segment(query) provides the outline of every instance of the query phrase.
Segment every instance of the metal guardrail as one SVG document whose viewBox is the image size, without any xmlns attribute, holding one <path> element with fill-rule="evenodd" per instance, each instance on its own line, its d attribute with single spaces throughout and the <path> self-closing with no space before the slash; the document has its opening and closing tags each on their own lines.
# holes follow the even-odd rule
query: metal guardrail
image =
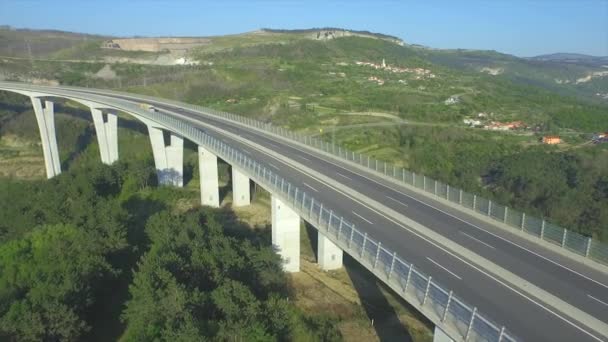
<svg viewBox="0 0 608 342">
<path fill-rule="evenodd" d="M 459 338 L 465 341 L 516 341 L 520 339 L 504 327 L 494 322 L 451 291 L 446 289 L 430 276 L 425 274 L 414 265 L 400 258 L 397 254 L 382 246 L 381 241 L 375 241 L 371 236 L 356 229 L 354 225 L 307 193 L 256 161 L 238 150 L 183 121 L 157 112 L 145 111 L 135 105 L 122 105 L 123 109 L 154 121 L 196 143 L 205 147 L 234 166 L 244 171 L 258 184 L 264 187 L 289 205 L 305 220 L 314 226 L 337 245 L 364 266 L 435 323 L 439 322 L 460 336 L 452 338 Z M 40 86 L 30 90 L 40 91 Z"/>
<path fill-rule="evenodd" d="M 338 145 L 325 142 L 319 139 L 292 132 L 286 129 L 234 114 L 171 100 L 162 99 L 163 102 L 195 110 L 204 114 L 211 115 L 248 125 L 261 129 L 324 151 L 349 162 L 353 162 L 407 185 L 412 186 L 493 219 L 499 222 L 587 258 L 608 266 L 608 245 L 573 231 L 517 210 L 492 201 L 478 195 L 469 193 L 421 174 L 416 173 L 347 149 Z M 158 98 L 142 95 L 106 90 L 102 90 L 110 94 L 133 97 L 158 102 Z M 87 88 L 68 87 L 78 89 L 91 91 Z"/>
</svg>

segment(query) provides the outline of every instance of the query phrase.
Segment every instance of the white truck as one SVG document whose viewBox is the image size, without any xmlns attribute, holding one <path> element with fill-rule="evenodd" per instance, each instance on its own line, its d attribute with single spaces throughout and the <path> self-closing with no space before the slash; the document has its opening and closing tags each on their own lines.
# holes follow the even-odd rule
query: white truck
<svg viewBox="0 0 608 342">
<path fill-rule="evenodd" d="M 152 105 L 145 103 L 140 103 L 139 106 L 140 108 L 153 112 L 157 112 L 158 110 L 157 108 Z"/>
</svg>

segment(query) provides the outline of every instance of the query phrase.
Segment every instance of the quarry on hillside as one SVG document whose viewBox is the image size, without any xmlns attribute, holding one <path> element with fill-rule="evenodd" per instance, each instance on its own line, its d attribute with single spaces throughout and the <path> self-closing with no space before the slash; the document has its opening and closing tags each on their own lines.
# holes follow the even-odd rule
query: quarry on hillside
<svg viewBox="0 0 608 342">
<path fill-rule="evenodd" d="M 195 47 L 203 45 L 207 45 L 211 43 L 210 38 L 191 38 L 169 37 L 163 37 L 161 38 L 125 38 L 113 39 L 106 41 L 102 44 L 102 48 L 123 50 L 128 51 L 136 51 L 159 52 L 168 51 L 172 52 L 177 51 L 187 51 Z"/>
</svg>

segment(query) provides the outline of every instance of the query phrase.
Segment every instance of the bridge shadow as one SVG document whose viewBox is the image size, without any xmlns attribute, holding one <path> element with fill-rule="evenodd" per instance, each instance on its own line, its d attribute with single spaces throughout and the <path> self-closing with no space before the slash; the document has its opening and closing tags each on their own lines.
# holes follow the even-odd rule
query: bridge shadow
<svg viewBox="0 0 608 342">
<path fill-rule="evenodd" d="M 115 277 L 108 277 L 103 285 L 98 286 L 98 292 L 93 296 L 97 299 L 87 312 L 87 321 L 92 322 L 91 329 L 83 339 L 83 341 L 117 341 L 124 332 L 126 326 L 120 319 L 124 304 L 130 297 L 129 286 L 133 280 L 133 270 L 143 254 L 149 249 L 149 241 L 145 231 L 145 226 L 149 218 L 156 213 L 167 209 L 166 204 L 159 200 L 150 199 L 134 195 L 121 205 L 131 214 L 127 223 L 127 240 L 130 247 L 115 255 L 110 256 L 110 263 L 121 272 Z"/>
<path fill-rule="evenodd" d="M 391 290 L 381 285 L 374 275 L 362 266 L 348 254 L 344 253 L 344 267 L 350 278 L 354 287 L 358 294 L 363 308 L 380 341 L 413 341 L 412 337 L 399 318 L 399 315 L 393 306 L 388 301 L 386 295 L 382 292 L 381 287 L 386 291 Z"/>
<path fill-rule="evenodd" d="M 401 305 L 409 312 L 419 320 L 427 325 L 432 327 L 431 323 L 415 309 L 397 295 L 389 288 L 377 280 L 376 276 L 374 275 L 345 252 L 343 258 L 344 267 L 361 301 L 362 306 L 370 322 L 373 320 L 373 326 L 380 341 L 413 341 L 413 338 L 399 318 L 399 314 L 395 309 L 394 305 Z M 304 228 L 309 240 L 316 261 L 318 262 L 318 230 L 311 225 L 305 222 Z M 390 304 L 385 293 L 389 292 L 397 303 Z"/>
<path fill-rule="evenodd" d="M 319 259 L 318 256 L 318 234 L 319 234 L 316 228 L 315 228 L 310 224 L 306 221 L 304 221 L 304 228 L 310 242 L 310 243 L 316 263 Z"/>
<path fill-rule="evenodd" d="M 86 126 L 84 132 L 78 136 L 76 143 L 76 147 L 74 149 L 61 163 L 61 170 L 68 170 L 72 164 L 91 143 L 93 139 L 94 135 L 94 129 L 90 126 Z"/>
<path fill-rule="evenodd" d="M 219 193 L 219 198 L 220 204 L 222 203 L 229 193 L 233 193 L 232 188 L 233 190 L 232 183 L 232 168 L 228 164 L 223 161 L 218 159 L 218 178 L 222 178 L 224 171 L 228 178 L 225 185 L 218 187 Z M 228 167 L 223 167 L 224 165 L 228 165 Z"/>
<path fill-rule="evenodd" d="M 215 211 L 218 218 L 222 223 L 225 235 L 231 237 L 241 240 L 246 240 L 253 246 L 267 247 L 272 245 L 271 224 L 266 224 L 253 226 L 241 220 L 230 207 L 221 207 Z M 273 253 L 263 262 L 270 262 L 274 264 L 275 272 L 267 273 L 263 278 L 253 277 L 250 275 L 242 275 L 253 281 L 251 288 L 258 296 L 266 297 L 274 291 L 286 296 L 293 296 L 293 288 L 289 282 L 287 274 L 282 271 L 282 262 L 280 258 L 277 254 Z"/>
</svg>

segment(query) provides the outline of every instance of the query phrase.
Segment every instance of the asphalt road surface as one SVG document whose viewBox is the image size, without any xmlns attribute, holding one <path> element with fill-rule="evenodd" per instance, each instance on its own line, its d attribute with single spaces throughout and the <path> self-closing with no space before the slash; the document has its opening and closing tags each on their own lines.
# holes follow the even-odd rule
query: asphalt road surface
<svg viewBox="0 0 608 342">
<path fill-rule="evenodd" d="M 608 276 L 529 241 L 507 233 L 481 220 L 403 187 L 397 186 L 372 174 L 356 169 L 315 152 L 225 120 L 203 116 L 196 112 L 156 102 L 157 109 L 170 115 L 177 113 L 235 134 L 298 162 L 402 214 L 500 266 L 603 322 L 608 324 Z M 484 270 L 448 251 L 412 230 L 395 219 L 369 206 L 363 198 L 355 198 L 339 191 L 328 184 L 247 144 L 234 140 L 222 133 L 201 124 L 200 128 L 209 134 L 244 152 L 319 200 L 326 206 L 356 225 L 357 229 L 364 232 L 424 272 L 496 322 L 504 325 L 518 337 L 528 341 L 608 341 L 608 338 L 590 330 L 573 318 L 521 292 L 512 286 L 497 279 Z"/>
</svg>

